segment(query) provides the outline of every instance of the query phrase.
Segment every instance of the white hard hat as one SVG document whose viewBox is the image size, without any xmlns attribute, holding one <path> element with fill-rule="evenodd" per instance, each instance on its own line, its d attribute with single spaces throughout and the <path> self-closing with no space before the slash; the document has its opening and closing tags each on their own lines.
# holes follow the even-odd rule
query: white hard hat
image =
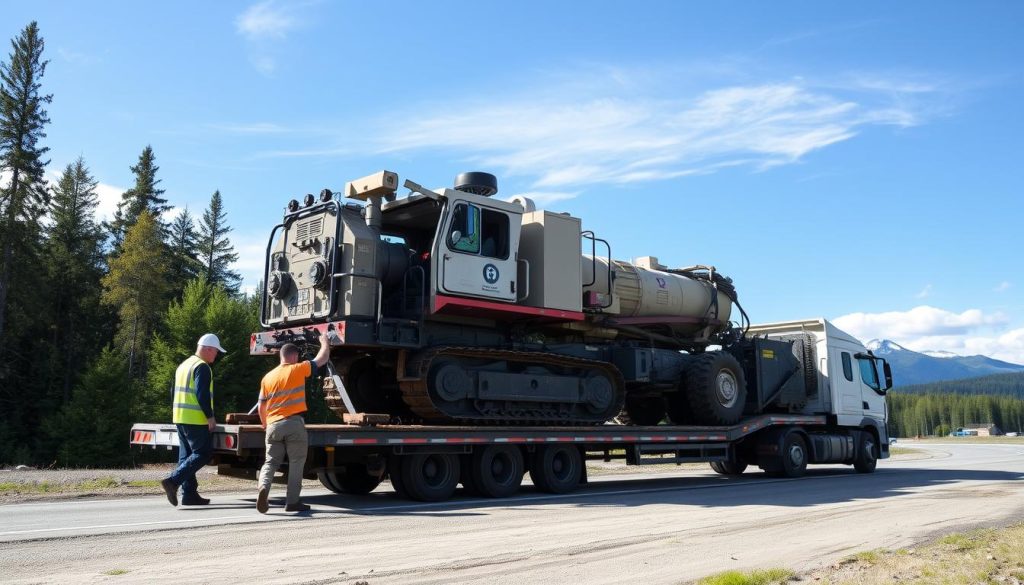
<svg viewBox="0 0 1024 585">
<path fill-rule="evenodd" d="M 227 353 L 225 349 L 220 344 L 219 338 L 215 334 L 207 333 L 198 339 L 198 347 L 212 347 L 223 353 Z"/>
</svg>

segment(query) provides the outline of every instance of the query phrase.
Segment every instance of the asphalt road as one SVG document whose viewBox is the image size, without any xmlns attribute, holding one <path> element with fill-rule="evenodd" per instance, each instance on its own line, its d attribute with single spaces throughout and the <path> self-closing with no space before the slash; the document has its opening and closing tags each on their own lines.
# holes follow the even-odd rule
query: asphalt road
<svg viewBox="0 0 1024 585">
<path fill-rule="evenodd" d="M 721 570 L 780 567 L 806 571 L 861 550 L 908 546 L 942 532 L 1024 520 L 1024 446 L 930 444 L 913 446 L 929 452 L 930 458 L 882 462 L 874 475 L 860 475 L 845 467 L 820 467 L 798 480 L 767 479 L 756 471 L 739 478 L 724 478 L 708 472 L 681 471 L 591 478 L 591 484 L 566 497 L 541 494 L 526 486 L 519 496 L 499 501 L 459 497 L 444 503 L 422 504 L 399 501 L 386 489 L 362 498 L 338 496 L 318 489 L 303 494 L 314 510 L 306 515 L 285 514 L 279 507 L 264 517 L 254 510 L 254 493 L 215 496 L 209 507 L 172 509 L 162 497 L 0 505 L 0 574 L 4 583 L 137 582 L 210 583 L 429 583 L 651 583 L 679 583 Z"/>
</svg>

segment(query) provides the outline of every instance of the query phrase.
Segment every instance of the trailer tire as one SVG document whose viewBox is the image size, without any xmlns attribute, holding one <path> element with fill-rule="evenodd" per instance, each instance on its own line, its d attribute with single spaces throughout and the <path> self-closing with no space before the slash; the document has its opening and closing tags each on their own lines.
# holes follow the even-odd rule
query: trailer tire
<svg viewBox="0 0 1024 585">
<path fill-rule="evenodd" d="M 342 494 L 365 495 L 371 492 L 381 483 L 382 479 L 368 473 L 365 464 L 346 464 L 344 471 L 317 471 L 317 476 L 321 483 L 334 493 Z"/>
<path fill-rule="evenodd" d="M 524 463 L 522 453 L 519 448 L 509 445 L 488 445 L 476 450 L 471 457 L 469 474 L 471 486 L 479 495 L 492 498 L 501 498 L 511 496 L 519 490 L 524 474 Z"/>
<path fill-rule="evenodd" d="M 624 409 L 618 418 L 623 424 L 641 426 L 656 426 L 666 417 L 666 404 L 663 396 L 657 396 L 627 396 Z"/>
<path fill-rule="evenodd" d="M 696 355 L 684 372 L 684 392 L 689 403 L 692 416 L 697 424 L 716 425 L 731 425 L 737 423 L 742 416 L 746 397 L 746 384 L 743 369 L 735 357 L 727 353 L 715 351 Z"/>
<path fill-rule="evenodd" d="M 710 462 L 711 468 L 718 474 L 730 476 L 737 476 L 743 474 L 747 467 L 746 463 L 734 461 L 735 460 L 728 460 L 724 461 L 714 461 Z"/>
<path fill-rule="evenodd" d="M 399 457 L 400 473 L 400 478 L 409 497 L 415 500 L 427 502 L 443 501 L 451 497 L 459 483 L 460 471 L 459 456 L 447 453 L 413 453 Z"/>
<path fill-rule="evenodd" d="M 402 468 L 401 463 L 404 457 L 397 455 L 392 455 L 388 461 L 388 474 L 389 480 L 397 496 L 403 499 L 407 499 L 410 497 L 405 485 L 402 473 Z"/>
<path fill-rule="evenodd" d="M 871 432 L 866 431 L 858 433 L 860 436 L 858 440 L 857 453 L 854 459 L 854 468 L 859 473 L 870 473 L 874 472 L 877 466 L 878 454 L 878 443 L 874 436 Z"/>
<path fill-rule="evenodd" d="M 584 462 L 579 450 L 575 446 L 563 445 L 548 445 L 540 447 L 534 454 L 530 466 L 530 476 L 533 483 L 540 491 L 556 494 L 562 494 L 572 492 L 578 486 L 583 475 L 583 468 Z"/>
</svg>

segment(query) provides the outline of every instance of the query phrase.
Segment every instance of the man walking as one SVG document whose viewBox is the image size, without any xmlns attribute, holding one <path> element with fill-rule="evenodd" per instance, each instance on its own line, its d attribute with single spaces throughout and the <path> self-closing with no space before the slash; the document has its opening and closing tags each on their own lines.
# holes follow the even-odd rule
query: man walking
<svg viewBox="0 0 1024 585">
<path fill-rule="evenodd" d="M 313 360 L 299 363 L 300 351 L 296 345 L 286 344 L 280 348 L 280 364 L 264 376 L 261 383 L 258 410 L 266 438 L 266 458 L 260 472 L 257 511 L 265 514 L 269 508 L 268 498 L 273 477 L 287 454 L 288 466 L 288 478 L 285 510 L 289 512 L 307 512 L 311 507 L 299 500 L 308 445 L 307 433 L 302 415 L 307 409 L 305 399 L 305 379 L 316 375 L 317 369 L 324 366 L 329 359 L 330 345 L 325 331 L 320 334 L 320 349 Z"/>
<path fill-rule="evenodd" d="M 211 365 L 219 355 L 227 352 L 221 347 L 218 337 L 210 332 L 198 339 L 197 352 L 182 362 L 176 370 L 172 400 L 173 422 L 177 426 L 179 445 L 179 459 L 177 469 L 160 483 L 173 507 L 178 505 L 177 490 L 182 488 L 182 505 L 206 505 L 210 500 L 199 496 L 196 472 L 209 462 L 212 451 L 212 434 L 216 425 L 213 407 L 213 385 Z"/>
</svg>

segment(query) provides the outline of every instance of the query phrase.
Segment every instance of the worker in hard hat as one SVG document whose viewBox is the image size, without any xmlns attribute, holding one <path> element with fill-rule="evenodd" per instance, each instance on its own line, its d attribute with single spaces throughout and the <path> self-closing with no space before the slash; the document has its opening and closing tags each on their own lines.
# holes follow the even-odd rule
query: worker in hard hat
<svg viewBox="0 0 1024 585">
<path fill-rule="evenodd" d="M 187 358 L 178 366 L 175 376 L 172 401 L 173 423 L 177 426 L 179 446 L 178 467 L 160 483 L 173 507 L 178 505 L 178 487 L 182 490 L 181 505 L 206 505 L 210 500 L 199 495 L 196 472 L 209 462 L 212 452 L 212 436 L 216 423 L 213 406 L 213 383 L 211 366 L 220 354 L 226 353 L 216 334 L 208 333 L 199 338 L 195 354 Z"/>
</svg>

